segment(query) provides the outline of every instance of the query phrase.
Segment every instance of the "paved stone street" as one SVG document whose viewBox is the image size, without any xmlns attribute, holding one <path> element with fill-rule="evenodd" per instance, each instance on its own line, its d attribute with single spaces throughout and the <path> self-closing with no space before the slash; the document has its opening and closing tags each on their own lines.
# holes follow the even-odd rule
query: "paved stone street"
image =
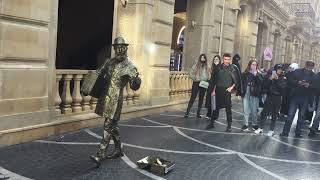
<svg viewBox="0 0 320 180">
<path fill-rule="evenodd" d="M 86 129 L 81 131 L 53 137 L 33 142 L 8 147 L 0 148 L 0 179 L 37 179 L 41 180 L 52 179 L 88 179 L 92 180 L 105 179 L 131 180 L 152 179 L 189 180 L 224 179 L 251 180 L 288 179 L 292 180 L 313 179 L 320 179 L 320 138 L 308 139 L 307 134 L 307 123 L 304 132 L 304 138 L 300 139 L 292 138 L 293 134 L 288 138 L 282 138 L 278 136 L 283 126 L 283 119 L 277 123 L 276 134 L 273 138 L 265 135 L 256 135 L 252 133 L 242 133 L 240 129 L 242 125 L 242 107 L 239 101 L 235 101 L 233 107 L 233 133 L 225 133 L 226 123 L 224 110 L 221 114 L 221 118 L 216 124 L 216 128 L 208 131 L 204 130 L 207 124 L 206 118 L 198 119 L 191 117 L 185 120 L 183 110 L 151 115 L 143 118 L 138 118 L 127 121 L 122 121 L 120 127 L 125 155 L 122 159 L 106 160 L 100 168 L 95 168 L 94 164 L 89 160 L 89 155 L 95 154 L 102 130 L 101 127 Z M 176 165 L 175 170 L 164 176 L 154 175 L 146 171 L 137 168 L 135 162 L 148 155 L 156 155 L 174 161 Z"/>
</svg>

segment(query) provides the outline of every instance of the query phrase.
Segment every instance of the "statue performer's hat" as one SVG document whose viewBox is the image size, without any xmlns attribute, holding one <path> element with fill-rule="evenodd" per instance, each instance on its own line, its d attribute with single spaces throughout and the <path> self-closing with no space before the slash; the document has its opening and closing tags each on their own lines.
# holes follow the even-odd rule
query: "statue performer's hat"
<svg viewBox="0 0 320 180">
<path fill-rule="evenodd" d="M 129 44 L 125 42 L 124 38 L 120 37 L 116 37 L 118 38 L 115 38 L 113 45 L 112 43 L 113 46 L 118 45 L 124 45 L 128 46 Z"/>
</svg>

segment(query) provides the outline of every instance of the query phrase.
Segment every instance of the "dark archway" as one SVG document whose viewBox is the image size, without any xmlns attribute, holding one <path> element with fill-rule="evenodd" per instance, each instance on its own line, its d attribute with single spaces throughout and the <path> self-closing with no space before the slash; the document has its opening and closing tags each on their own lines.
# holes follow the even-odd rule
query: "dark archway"
<svg viewBox="0 0 320 180">
<path fill-rule="evenodd" d="M 57 53 L 56 54 L 56 69 L 96 69 L 97 65 L 106 57 L 110 57 L 111 52 L 113 21 L 114 0 L 95 0 L 94 3 L 90 1 L 68 0 L 61 0 L 59 3 L 58 28 Z"/>
<path fill-rule="evenodd" d="M 176 0 L 175 3 L 174 11 L 173 26 L 172 37 L 171 48 L 172 52 L 170 58 L 170 70 L 173 71 L 179 71 L 181 70 L 182 62 L 182 54 L 184 47 L 185 37 L 184 28 L 185 30 L 186 20 L 186 12 L 187 0 Z"/>
</svg>

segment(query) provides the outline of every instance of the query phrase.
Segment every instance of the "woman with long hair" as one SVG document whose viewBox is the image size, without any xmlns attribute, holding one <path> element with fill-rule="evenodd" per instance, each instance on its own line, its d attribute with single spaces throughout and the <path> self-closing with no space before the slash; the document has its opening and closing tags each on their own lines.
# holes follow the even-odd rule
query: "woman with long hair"
<svg viewBox="0 0 320 180">
<path fill-rule="evenodd" d="M 263 78 L 262 74 L 258 71 L 258 61 L 255 59 L 251 59 L 253 60 L 250 60 L 246 69 L 243 73 L 242 76 L 242 81 L 243 87 L 242 92 L 243 92 L 242 96 L 243 100 L 244 114 L 245 119 L 244 120 L 244 124 L 242 128 L 242 130 L 246 132 L 250 130 L 249 127 L 250 123 L 252 125 L 254 130 L 258 129 L 257 123 L 258 113 L 259 103 L 259 99 L 261 95 L 262 88 Z"/>
<path fill-rule="evenodd" d="M 212 91 L 214 88 L 213 86 L 212 88 L 212 83 L 209 83 L 209 87 L 207 91 L 205 107 L 207 108 L 207 113 L 206 118 L 209 119 L 211 118 L 212 111 L 211 102 L 211 95 Z M 221 57 L 219 55 L 215 55 L 213 59 L 213 62 L 211 68 L 212 71 L 213 72 L 216 67 L 220 64 L 221 64 Z M 211 74 L 211 78 L 209 79 L 213 78 L 213 73 L 212 73 Z"/>
<path fill-rule="evenodd" d="M 208 80 L 209 82 L 211 72 L 211 68 L 208 65 L 208 63 L 207 58 L 205 54 L 201 54 L 199 57 L 197 62 L 193 66 L 191 69 L 190 73 L 190 77 L 193 81 L 191 96 L 189 101 L 187 110 L 185 114 L 186 119 L 189 115 L 190 110 L 198 94 L 199 94 L 199 98 L 197 114 L 197 118 L 201 118 L 200 114 L 203 102 L 204 97 L 207 89 L 209 85 Z"/>
</svg>

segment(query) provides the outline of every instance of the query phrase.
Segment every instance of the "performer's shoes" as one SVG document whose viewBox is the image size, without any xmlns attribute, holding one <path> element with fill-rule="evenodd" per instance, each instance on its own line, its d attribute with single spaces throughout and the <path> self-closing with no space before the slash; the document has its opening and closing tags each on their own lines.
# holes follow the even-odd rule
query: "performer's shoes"
<svg viewBox="0 0 320 180">
<path fill-rule="evenodd" d="M 229 127 L 227 127 L 225 132 L 231 132 L 231 130 L 232 132 L 231 127 L 227 126 Z"/>
<path fill-rule="evenodd" d="M 115 159 L 121 157 L 125 156 L 124 155 L 124 153 L 120 150 L 121 151 L 117 150 L 114 152 L 114 153 L 106 157 L 108 159 Z"/>
<path fill-rule="evenodd" d="M 102 161 L 99 157 L 95 156 L 91 155 L 93 156 L 90 156 L 90 158 L 95 164 L 96 162 L 96 166 L 99 167 L 101 165 Z"/>
</svg>

